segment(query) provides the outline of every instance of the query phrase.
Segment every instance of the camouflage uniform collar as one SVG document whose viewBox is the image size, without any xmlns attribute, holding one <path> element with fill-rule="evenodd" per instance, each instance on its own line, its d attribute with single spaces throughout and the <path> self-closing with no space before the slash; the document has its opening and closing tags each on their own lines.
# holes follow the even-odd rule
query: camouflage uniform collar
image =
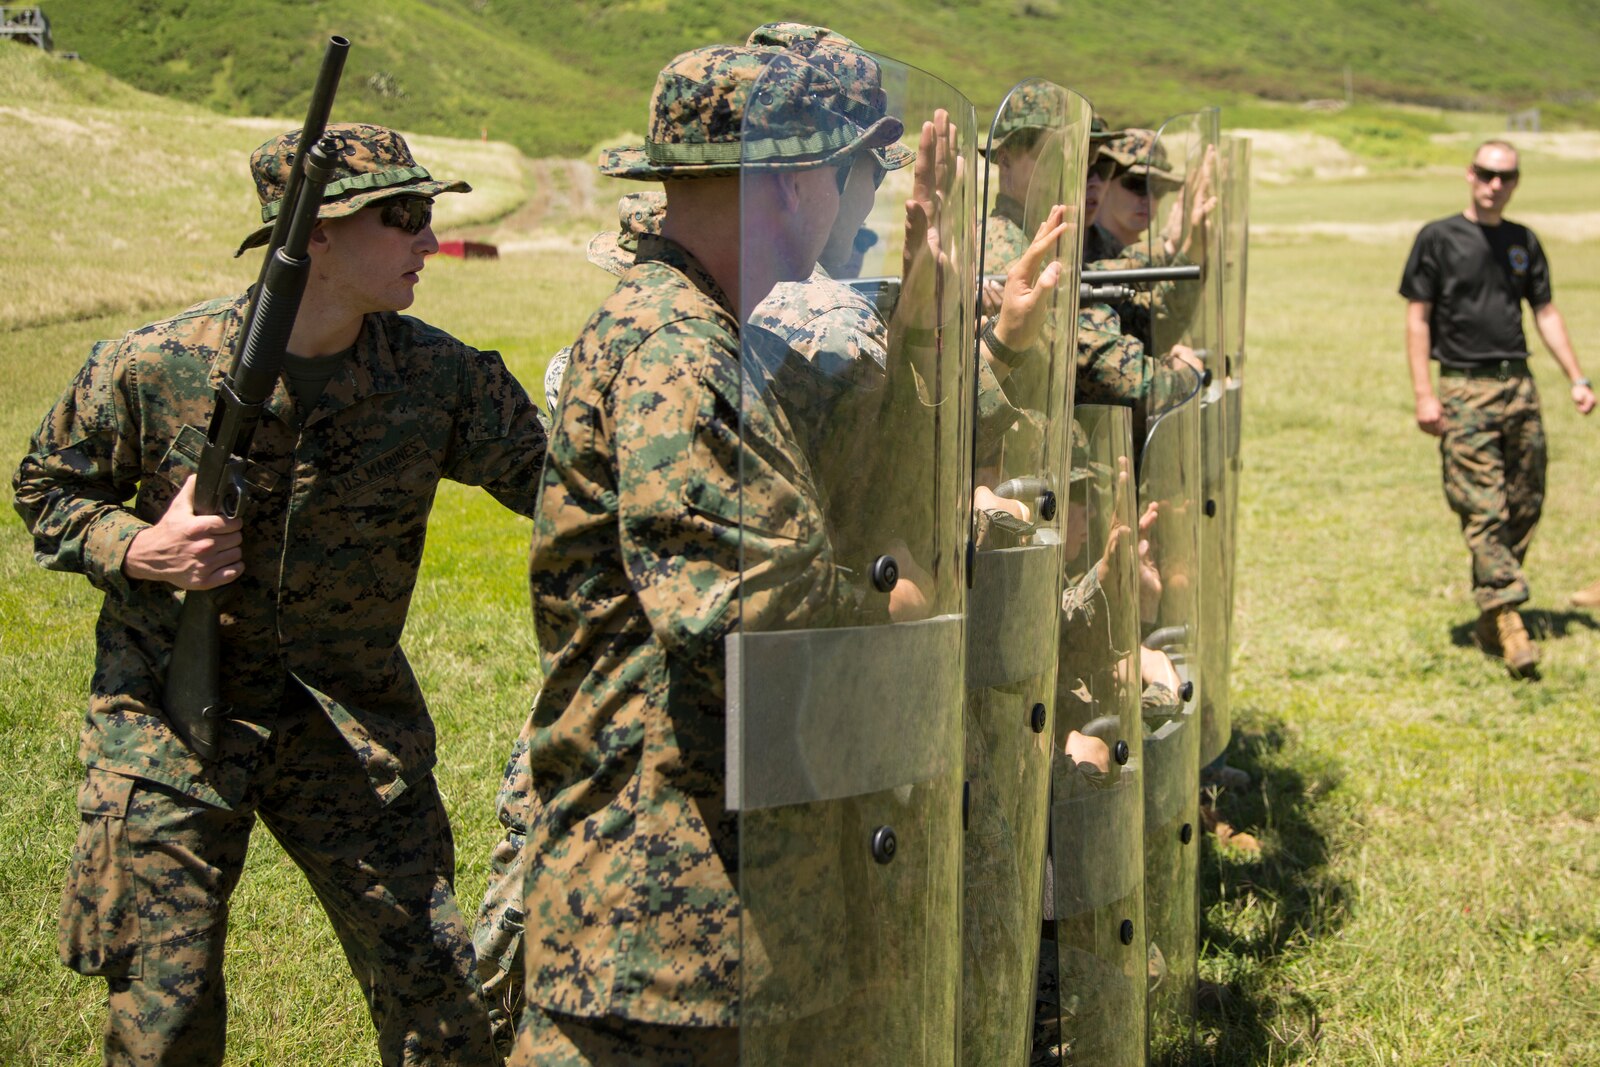
<svg viewBox="0 0 1600 1067">
<path fill-rule="evenodd" d="M 737 312 L 731 300 L 718 282 L 690 251 L 669 238 L 654 234 L 644 234 L 639 237 L 634 266 L 639 267 L 649 263 L 659 263 L 683 274 L 697 288 L 703 292 L 737 321 Z"/>
<path fill-rule="evenodd" d="M 344 367 L 329 383 L 311 422 L 315 422 L 371 396 L 396 392 L 402 388 L 402 379 L 395 361 L 395 353 L 406 347 L 409 325 L 403 317 L 393 313 L 372 313 L 364 316 L 361 330 Z"/>
<path fill-rule="evenodd" d="M 1085 233 L 1083 253 L 1082 257 L 1087 270 L 1094 263 L 1120 256 L 1122 252 L 1122 244 L 1097 222 L 1091 225 Z"/>
<path fill-rule="evenodd" d="M 364 316 L 362 326 L 345 367 L 329 381 L 312 423 L 371 396 L 399 391 L 402 387 L 402 378 L 396 365 L 394 353 L 405 346 L 409 325 L 403 317 L 393 313 L 374 313 Z M 221 385 L 232 362 L 232 356 L 238 345 L 251 290 L 236 296 L 225 312 L 232 319 L 223 337 L 223 346 L 212 361 L 209 380 L 213 390 Z M 293 411 L 290 395 L 280 375 L 265 406 L 267 412 L 285 423 L 293 424 Z"/>
<path fill-rule="evenodd" d="M 991 214 L 1008 220 L 1022 227 L 1025 213 L 1025 206 L 1018 200 L 1005 194 L 1000 194 L 996 198 Z"/>
</svg>

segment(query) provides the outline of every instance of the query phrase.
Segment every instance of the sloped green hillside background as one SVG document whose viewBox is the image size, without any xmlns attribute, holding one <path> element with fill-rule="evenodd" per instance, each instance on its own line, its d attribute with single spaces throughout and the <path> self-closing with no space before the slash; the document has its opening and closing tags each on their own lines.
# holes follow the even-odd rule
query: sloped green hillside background
<svg viewBox="0 0 1600 1067">
<path fill-rule="evenodd" d="M 643 125 L 643 101 L 661 64 L 679 51 L 713 41 L 738 41 L 759 22 L 792 17 L 828 24 L 873 49 L 923 67 L 957 85 L 980 105 L 992 104 L 1023 73 L 1049 77 L 1089 95 L 1117 122 L 1145 122 L 1206 103 L 1228 106 L 1237 125 L 1299 125 L 1305 99 L 1343 98 L 1347 66 L 1357 99 L 1496 110 L 1539 105 L 1548 122 L 1600 123 L 1600 20 L 1592 0 L 1428 0 L 1398 4 L 1383 0 L 1162 0 L 1095 7 L 1058 0 L 882 0 L 875 4 L 806 0 L 772 7 L 731 0 L 319 0 L 261 0 L 249 4 L 174 0 L 75 0 L 47 6 L 59 45 L 139 88 L 196 102 L 230 115 L 288 115 L 302 112 L 325 36 L 341 32 L 355 42 L 339 110 L 406 129 L 509 141 L 530 155 L 573 155 Z"/>
</svg>

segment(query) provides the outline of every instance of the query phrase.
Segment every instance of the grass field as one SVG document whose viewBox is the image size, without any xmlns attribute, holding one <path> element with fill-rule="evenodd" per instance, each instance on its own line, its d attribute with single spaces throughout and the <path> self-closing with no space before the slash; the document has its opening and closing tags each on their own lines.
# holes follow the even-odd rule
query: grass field
<svg viewBox="0 0 1600 1067">
<path fill-rule="evenodd" d="M 1390 101 L 1502 110 L 1540 106 L 1547 122 L 1596 122 L 1600 115 L 1600 75 L 1592 61 L 1600 36 L 1590 0 L 1433 0 L 1426 4 L 1395 4 L 1380 0 L 1148 0 L 1136 9 L 1094 10 L 1062 0 L 793 0 L 777 7 L 740 0 L 569 0 L 539 4 L 467 0 L 322 0 L 315 4 L 198 4 L 167 0 L 78 0 L 51 11 L 58 45 L 142 88 L 242 116 L 303 112 L 317 57 L 328 33 L 343 33 L 353 42 L 340 105 L 386 124 L 465 138 L 488 132 L 532 155 L 574 155 L 645 122 L 640 104 L 667 58 L 711 41 L 738 42 L 761 22 L 782 18 L 824 23 L 870 47 L 951 81 L 978 102 L 994 108 L 1022 69 L 1085 90 L 1116 123 L 1149 123 L 1163 115 L 1213 102 L 1251 110 L 1243 125 L 1301 125 L 1303 101 L 1344 97 L 1348 72 L 1358 102 Z M 1405 119 L 1370 114 L 1316 120 L 1341 137 L 1380 153 L 1404 140 Z"/>
<path fill-rule="evenodd" d="M 1235 683 L 1235 763 L 1256 774 L 1257 788 L 1220 801 L 1229 821 L 1263 840 L 1260 856 L 1206 847 L 1203 974 L 1220 985 L 1201 1018 L 1209 1058 L 1218 1064 L 1581 1065 L 1600 1063 L 1600 618 L 1562 607 L 1562 593 L 1600 576 L 1600 418 L 1578 419 L 1547 358 L 1538 362 L 1551 441 L 1551 496 L 1531 561 L 1534 624 L 1546 652 L 1542 680 L 1516 684 L 1471 645 L 1467 558 L 1439 489 L 1434 448 L 1411 424 L 1396 285 L 1412 225 L 1459 208 L 1464 192 L 1458 172 L 1429 171 L 1352 181 L 1257 186 L 1252 270 Z M 108 202 L 116 178 L 92 156 L 71 156 L 46 169 L 27 151 L 5 153 L 7 187 L 48 205 L 39 219 L 5 216 L 0 315 L 9 342 L 0 354 L 0 456 L 14 464 L 39 416 L 68 380 L 90 343 L 243 280 L 254 268 L 225 259 L 250 217 L 237 157 L 267 133 L 248 123 L 193 147 L 207 163 L 205 208 L 188 230 L 175 222 L 199 193 L 155 190 Z M 54 962 L 58 890 L 75 827 L 76 733 L 88 684 L 95 597 L 83 580 L 35 568 L 20 522 L 0 525 L 0 808 L 0 1063 L 96 1063 L 103 983 L 77 978 Z M 440 727 L 441 785 L 456 829 L 460 900 L 473 909 L 484 887 L 498 772 L 538 679 L 524 573 L 528 527 L 480 492 L 444 487 L 406 640 Z M 583 167 L 533 166 L 492 146 L 424 141 L 439 170 L 504 190 L 446 224 L 500 240 L 509 252 L 496 262 L 432 262 L 415 312 L 483 346 L 497 346 L 536 395 L 548 355 L 571 338 L 610 279 L 582 260 L 579 241 L 618 189 L 593 188 Z M 234 905 L 229 953 L 230 1063 L 375 1063 L 366 1013 L 325 920 L 292 864 L 267 834 L 258 834 Z M 1558 298 L 1592 374 L 1600 368 L 1600 247 L 1568 237 L 1559 220 L 1593 213 L 1594 163 L 1529 155 L 1518 203 L 1541 213 Z M 177 146 L 196 113 L 94 83 L 102 117 L 81 100 L 0 110 L 0 131 L 14 143 L 65 117 Z M 105 269 L 133 243 L 141 270 Z M 65 188 L 83 207 L 48 199 Z"/>
</svg>

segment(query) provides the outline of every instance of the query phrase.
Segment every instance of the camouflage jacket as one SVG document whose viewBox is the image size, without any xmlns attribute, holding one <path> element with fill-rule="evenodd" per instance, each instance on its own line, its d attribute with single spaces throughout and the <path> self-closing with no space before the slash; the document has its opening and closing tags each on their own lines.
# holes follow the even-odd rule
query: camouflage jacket
<svg viewBox="0 0 1600 1067">
<path fill-rule="evenodd" d="M 732 1025 L 741 987 L 737 817 L 725 804 L 726 737 L 724 637 L 735 628 L 783 629 L 828 609 L 837 581 L 815 481 L 786 415 L 748 364 L 741 375 L 738 325 L 728 298 L 701 265 L 673 241 L 645 236 L 635 260 L 573 345 L 535 523 L 529 576 L 545 681 L 534 708 L 528 755 L 536 814 L 528 831 L 526 986 L 532 1003 L 580 1016 L 612 1015 L 665 1024 Z"/>
<path fill-rule="evenodd" d="M 1130 405 L 1145 395 L 1148 370 L 1144 345 L 1135 337 L 1123 333 L 1117 311 L 1108 304 L 1095 304 L 1080 308 L 1076 336 L 1076 371 L 1074 403 Z M 990 274 L 1002 272 L 1025 251 L 1029 242 L 1020 224 L 1022 207 L 1012 198 L 1000 197 L 985 226 L 985 272 Z M 1084 256 L 1114 248 L 1114 240 L 1096 225 L 1086 234 Z M 1094 265 L 1094 269 L 1115 269 L 1110 266 Z"/>
<path fill-rule="evenodd" d="M 240 719 L 226 729 L 260 734 L 249 713 L 277 708 L 289 674 L 306 684 L 362 763 L 374 792 L 386 802 L 428 775 L 435 761 L 434 732 L 423 698 L 400 644 L 435 490 L 441 478 L 485 486 L 510 509 L 531 516 L 546 439 L 537 411 L 495 352 L 479 352 L 418 320 L 393 314 L 367 315 L 353 352 L 301 427 L 280 379 L 254 437 L 246 477 L 254 492 L 244 525 L 244 574 L 219 592 L 223 621 L 223 694 Z M 34 536 L 36 558 L 47 568 L 82 572 L 106 594 L 97 627 L 97 666 L 79 754 L 85 765 L 160 782 L 206 803 L 227 807 L 241 800 L 245 769 L 226 760 L 205 764 L 173 734 L 162 711 L 164 680 L 182 594 L 164 583 L 127 579 L 120 569 L 133 536 L 162 516 L 196 461 L 248 298 L 242 295 L 205 303 L 96 347 L 66 392 L 46 416 L 14 478 L 15 505 Z"/>
<path fill-rule="evenodd" d="M 1004 274 L 1014 262 L 1022 256 L 1031 242 L 1031 237 L 1023 230 L 1024 206 L 1011 197 L 999 195 L 988 217 L 984 221 L 984 275 Z"/>
<path fill-rule="evenodd" d="M 874 304 L 852 286 L 835 280 L 819 265 L 805 282 L 780 284 L 753 312 L 749 323 L 767 333 L 779 355 L 772 362 L 774 399 L 784 410 L 816 477 L 837 564 L 864 576 L 875 558 L 900 538 L 919 565 L 927 567 L 950 538 L 931 502 L 941 498 L 956 469 L 933 470 L 933 459 L 970 446 L 964 438 L 957 444 L 958 425 L 934 417 L 940 404 L 933 394 L 954 383 L 929 381 L 905 346 L 898 344 Z M 988 363 L 977 361 L 979 449 L 991 449 L 1023 416 L 1009 403 Z M 750 348 L 759 350 L 765 345 L 752 335 Z"/>
<path fill-rule="evenodd" d="M 1148 391 L 1152 371 L 1145 347 L 1139 338 L 1123 333 L 1118 313 L 1110 304 L 1089 304 L 1080 309 L 1078 317 L 1075 390 L 1075 402 L 1079 404 L 1107 404 L 1128 406 L 1144 398 Z"/>
<path fill-rule="evenodd" d="M 1123 331 L 1148 347 L 1156 343 L 1156 327 L 1160 327 L 1160 339 L 1163 345 L 1175 343 L 1193 318 L 1205 289 L 1204 282 L 1160 282 L 1145 288 L 1130 300 L 1120 301 L 1114 307 L 1121 321 Z M 1097 224 L 1091 226 L 1085 239 L 1084 270 L 1122 270 L 1161 266 L 1181 266 L 1191 263 L 1188 257 L 1174 254 L 1152 257 L 1145 249 L 1134 246 L 1122 247 L 1112 235 Z"/>
<path fill-rule="evenodd" d="M 1047 402 L 1041 394 L 1045 385 L 1052 377 L 1039 355 L 1048 348 L 1055 329 L 1055 319 L 1045 323 L 1044 336 L 1023 364 L 1001 384 L 985 359 L 979 361 L 979 460 L 991 454 L 1003 435 L 1018 422 L 1018 409 L 1042 408 Z M 984 223 L 984 277 L 1005 274 L 1027 249 L 1032 240 L 1022 226 L 1024 207 L 1012 197 L 1001 195 Z"/>
</svg>

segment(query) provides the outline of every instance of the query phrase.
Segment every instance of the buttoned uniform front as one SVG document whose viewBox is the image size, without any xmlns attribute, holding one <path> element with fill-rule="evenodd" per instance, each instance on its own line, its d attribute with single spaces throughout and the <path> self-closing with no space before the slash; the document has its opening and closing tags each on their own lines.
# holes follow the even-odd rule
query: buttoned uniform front
<svg viewBox="0 0 1600 1067">
<path fill-rule="evenodd" d="M 79 856 L 100 833 L 141 833 L 132 813 L 149 809 L 173 833 L 169 852 L 191 849 L 209 878 L 161 937 L 194 949 L 177 965 L 205 996 L 178 995 L 147 962 L 158 947 L 118 915 L 149 910 L 153 897 L 174 890 L 158 857 L 127 886 L 96 886 L 91 863 L 78 862 L 63 905 L 62 956 L 71 967 L 115 978 L 106 1045 L 171 1043 L 185 1063 L 221 1057 L 221 933 L 251 824 L 258 811 L 313 880 L 367 993 L 385 1062 L 487 1055 L 487 1027 L 471 979 L 471 951 L 451 892 L 453 853 L 431 773 L 435 761 L 434 726 L 400 642 L 438 480 L 483 485 L 515 512 L 531 514 L 546 440 L 536 410 L 495 353 L 477 351 L 418 320 L 390 313 L 365 315 L 355 345 L 311 413 L 298 412 L 280 381 L 255 436 L 246 473 L 252 496 L 243 524 L 244 575 L 222 588 L 222 695 L 232 709 L 218 759 L 203 762 L 175 736 L 162 710 L 162 691 L 182 596 L 167 584 L 128 579 L 121 568 L 132 538 L 163 515 L 198 459 L 217 386 L 239 335 L 246 295 L 209 302 L 96 347 L 68 390 L 46 416 L 14 479 L 15 503 L 35 537 L 36 557 L 48 568 L 83 572 L 106 595 L 97 627 L 96 670 L 79 752 L 88 769 Z M 345 822 L 296 841 L 299 817 L 269 810 L 298 803 L 297 792 L 342 809 Z M 378 932 L 371 908 L 386 909 L 399 927 Z M 289 786 L 302 771 L 321 785 L 301 790 Z M 364 832 L 374 836 L 366 850 L 349 847 Z M 146 996 L 129 1014 L 117 999 Z"/>
</svg>

